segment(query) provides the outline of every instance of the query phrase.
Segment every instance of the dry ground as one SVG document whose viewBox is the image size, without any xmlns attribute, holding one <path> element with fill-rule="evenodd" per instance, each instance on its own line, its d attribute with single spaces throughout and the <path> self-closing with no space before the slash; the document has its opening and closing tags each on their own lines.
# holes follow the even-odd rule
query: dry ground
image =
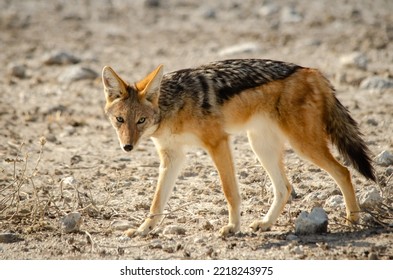
<svg viewBox="0 0 393 280">
<path fill-rule="evenodd" d="M 190 150 L 187 165 L 182 172 L 168 206 L 165 218 L 155 233 L 145 238 L 125 239 L 113 226 L 115 222 L 124 221 L 136 227 L 146 217 L 157 179 L 159 161 L 151 141 L 145 141 L 131 154 L 122 153 L 113 130 L 103 114 L 104 96 L 99 76 L 75 81 L 63 77 L 73 67 L 85 67 L 99 74 L 104 65 L 110 65 L 130 81 L 140 78 L 162 62 L 168 71 L 231 57 L 254 57 L 284 60 L 321 69 L 337 88 L 338 98 L 348 107 L 359 124 L 367 143 L 374 154 L 393 149 L 393 88 L 368 90 L 360 87 L 362 80 L 375 75 L 391 79 L 393 75 L 393 2 L 389 0 L 363 1 L 352 0 L 344 1 L 195 1 L 161 0 L 156 8 L 153 1 L 123 1 L 117 0 L 81 1 L 14 1 L 0 0 L 0 7 L 0 180 L 0 233 L 12 232 L 16 242 L 0 244 L 0 259 L 278 259 L 393 259 L 392 232 L 392 167 L 375 165 L 381 185 L 377 186 L 352 172 L 358 194 L 374 186 L 382 195 L 383 203 L 363 214 L 362 224 L 355 227 L 346 227 L 342 205 L 324 204 L 330 196 L 340 194 L 338 188 L 325 172 L 298 158 L 289 148 L 286 152 L 287 174 L 298 193 L 298 197 L 288 204 L 276 225 L 268 232 L 249 233 L 247 225 L 267 211 L 271 198 L 270 183 L 242 135 L 234 136 L 234 152 L 242 196 L 242 232 L 226 239 L 219 238 L 217 232 L 227 221 L 227 211 L 216 173 L 208 156 L 201 150 Z M 301 210 L 309 211 L 315 206 L 323 206 L 329 217 L 328 234 L 305 236 L 294 236 L 294 221 Z M 60 218 L 73 211 L 81 212 L 83 221 L 78 233 L 64 233 L 60 227 Z M 60 50 L 80 58 L 75 65 L 50 63 L 47 58 Z M 165 234 L 163 230 L 169 225 L 177 225 L 184 234 Z M 355 59 L 346 64 L 339 59 L 355 52 L 360 53 L 360 62 Z"/>
</svg>

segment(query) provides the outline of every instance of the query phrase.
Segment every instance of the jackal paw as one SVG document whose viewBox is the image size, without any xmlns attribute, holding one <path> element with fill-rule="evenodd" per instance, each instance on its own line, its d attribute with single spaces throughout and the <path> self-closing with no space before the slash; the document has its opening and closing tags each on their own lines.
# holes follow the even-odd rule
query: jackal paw
<svg viewBox="0 0 393 280">
<path fill-rule="evenodd" d="M 360 216 L 359 215 L 360 210 L 356 212 L 353 212 L 347 213 L 347 223 L 348 225 L 357 224 L 359 221 Z"/>
<path fill-rule="evenodd" d="M 257 220 L 250 224 L 250 228 L 254 231 L 268 231 L 270 229 L 271 225 L 270 223 L 265 222 L 261 220 Z"/>
<path fill-rule="evenodd" d="M 237 230 L 238 232 L 240 227 L 234 224 L 229 224 L 221 228 L 219 232 L 220 236 L 225 237 L 233 234 L 237 232 Z"/>
<path fill-rule="evenodd" d="M 145 236 L 150 232 L 148 231 L 142 231 L 138 229 L 131 228 L 127 230 L 124 233 L 127 237 L 132 238 L 138 236 L 144 237 Z"/>
<path fill-rule="evenodd" d="M 150 231 L 151 230 L 147 227 L 148 228 L 143 228 L 139 227 L 138 229 L 131 228 L 125 231 L 124 234 L 130 238 L 136 237 L 137 236 L 141 236 L 143 237 L 147 235 Z"/>
</svg>

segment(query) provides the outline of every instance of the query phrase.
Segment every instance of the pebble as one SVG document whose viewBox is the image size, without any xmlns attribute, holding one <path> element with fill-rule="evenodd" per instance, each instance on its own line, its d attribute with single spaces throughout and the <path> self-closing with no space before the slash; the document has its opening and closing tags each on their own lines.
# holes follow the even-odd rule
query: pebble
<svg viewBox="0 0 393 280">
<path fill-rule="evenodd" d="M 149 245 L 149 248 L 154 249 L 162 249 L 163 247 L 163 245 L 160 239 L 154 239 L 154 241 L 153 239 Z"/>
<path fill-rule="evenodd" d="M 370 208 L 374 208 L 380 206 L 383 201 L 379 191 L 374 187 L 372 187 L 367 189 L 362 191 L 362 192 L 359 196 L 359 202 L 361 206 L 361 207 Z"/>
<path fill-rule="evenodd" d="M 296 235 L 301 235 L 314 234 L 323 233 L 327 232 L 328 218 L 326 213 L 323 208 L 316 207 L 309 213 L 303 210 L 298 217 L 295 222 L 295 231 Z"/>
<path fill-rule="evenodd" d="M 314 191 L 305 196 L 306 197 L 302 200 L 306 203 L 310 203 L 312 204 L 316 202 L 317 201 L 326 200 L 329 196 L 326 191 L 322 191 L 316 190 L 318 191 Z"/>
<path fill-rule="evenodd" d="M 22 238 L 18 235 L 14 233 L 0 233 L 0 243 L 14 243 L 16 242 L 23 241 L 23 238 Z"/>
<path fill-rule="evenodd" d="M 216 10 L 212 8 L 205 7 L 203 8 L 202 8 L 200 12 L 202 17 L 206 19 L 215 19 L 217 16 Z"/>
<path fill-rule="evenodd" d="M 196 237 L 193 242 L 196 244 L 206 243 L 207 239 L 206 237 Z"/>
<path fill-rule="evenodd" d="M 161 6 L 161 0 L 145 0 L 144 3 L 145 7 L 150 8 L 157 8 Z"/>
<path fill-rule="evenodd" d="M 354 52 L 340 57 L 340 62 L 341 66 L 351 68 L 356 68 L 360 69 L 365 70 L 367 69 L 368 61 L 368 59 L 366 55 L 360 52 Z"/>
<path fill-rule="evenodd" d="M 378 165 L 387 167 L 388 166 L 393 165 L 393 153 L 387 150 L 385 150 L 380 153 L 380 154 L 376 156 L 376 162 Z"/>
<path fill-rule="evenodd" d="M 382 90 L 386 89 L 393 88 L 393 79 L 383 77 L 379 76 L 374 76 L 364 79 L 360 84 L 360 89 L 375 90 Z"/>
<path fill-rule="evenodd" d="M 78 183 L 78 182 L 73 176 L 69 176 L 64 178 L 63 178 L 61 182 L 62 184 L 66 186 L 70 186 L 72 187 L 77 185 Z"/>
<path fill-rule="evenodd" d="M 44 59 L 44 64 L 49 65 L 66 65 L 79 63 L 81 61 L 79 58 L 72 54 L 68 52 L 62 51 L 56 51 L 49 55 Z"/>
<path fill-rule="evenodd" d="M 278 12 L 279 10 L 279 6 L 273 3 L 269 3 L 269 4 L 264 5 L 258 10 L 258 14 L 261 16 L 266 17 L 270 16 Z"/>
<path fill-rule="evenodd" d="M 77 212 L 73 212 L 65 216 L 61 219 L 61 226 L 62 230 L 66 233 L 78 232 L 79 231 L 82 219 L 81 218 L 81 213 Z"/>
<path fill-rule="evenodd" d="M 374 126 L 378 126 L 378 121 L 372 118 L 368 118 L 366 122 L 368 124 Z"/>
<path fill-rule="evenodd" d="M 285 7 L 284 7 L 281 12 L 281 22 L 284 23 L 297 23 L 302 21 L 303 19 L 302 15 L 296 11 L 296 9 L 292 7 L 287 7 L 289 6 Z"/>
<path fill-rule="evenodd" d="M 219 51 L 218 55 L 221 56 L 230 56 L 248 53 L 252 53 L 256 52 L 260 50 L 260 46 L 257 44 L 253 42 L 248 42 L 250 43 L 244 43 L 240 44 L 225 48 Z"/>
<path fill-rule="evenodd" d="M 130 227 L 131 229 L 133 225 L 128 221 L 126 220 L 115 220 L 111 222 L 110 227 L 114 230 L 119 230 L 123 231 L 129 229 Z"/>
<path fill-rule="evenodd" d="M 208 230 L 213 230 L 214 228 L 213 224 L 209 221 L 207 219 L 203 224 L 203 226 L 202 224 L 203 229 Z"/>
<path fill-rule="evenodd" d="M 19 78 L 21 79 L 26 78 L 26 66 L 22 64 L 11 64 L 9 67 L 9 74 L 14 77 Z"/>
<path fill-rule="evenodd" d="M 303 255 L 304 253 L 303 246 L 299 245 L 301 246 L 296 246 L 290 250 L 291 252 L 296 254 L 299 255 Z"/>
<path fill-rule="evenodd" d="M 165 235 L 169 234 L 178 235 L 184 235 L 186 232 L 185 228 L 179 226 L 173 225 L 169 225 L 164 229 L 163 234 Z"/>
<path fill-rule="evenodd" d="M 326 200 L 325 205 L 326 207 L 337 208 L 343 208 L 344 206 L 343 196 L 341 195 L 333 195 Z"/>
<path fill-rule="evenodd" d="M 58 78 L 58 81 L 64 83 L 71 83 L 80 80 L 92 80 L 98 77 L 98 73 L 93 70 L 89 68 L 80 66 L 81 65 L 77 65 L 75 66 L 71 66 L 64 71 Z"/>
</svg>

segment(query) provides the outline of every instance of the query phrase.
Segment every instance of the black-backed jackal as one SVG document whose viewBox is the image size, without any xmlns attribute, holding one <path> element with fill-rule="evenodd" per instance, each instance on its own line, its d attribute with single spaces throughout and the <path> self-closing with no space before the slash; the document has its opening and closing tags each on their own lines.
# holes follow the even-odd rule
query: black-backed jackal
<svg viewBox="0 0 393 280">
<path fill-rule="evenodd" d="M 123 151 L 129 152 L 144 138 L 149 137 L 153 139 L 161 160 L 158 182 L 150 211 L 150 215 L 138 229 L 131 229 L 126 232 L 127 236 L 138 235 L 145 235 L 151 231 L 160 220 L 161 215 L 173 189 L 175 181 L 185 158 L 185 148 L 190 145 L 202 147 L 210 154 L 218 171 L 229 209 L 229 223 L 219 231 L 224 236 L 240 230 L 240 198 L 229 141 L 230 133 L 245 131 L 253 150 L 272 181 L 274 192 L 274 200 L 263 220 L 257 220 L 249 226 L 254 230 L 268 230 L 277 219 L 288 199 L 292 188 L 286 177 L 282 161 L 284 144 L 287 141 L 299 155 L 329 172 L 340 188 L 345 201 L 348 222 L 357 222 L 360 210 L 348 169 L 339 163 L 331 154 L 328 144 L 332 143 L 337 147 L 340 154 L 368 179 L 376 180 L 368 150 L 354 121 L 344 106 L 336 99 L 334 89 L 328 81 L 318 70 L 278 61 L 255 59 L 236 59 L 215 62 L 195 68 L 176 71 L 163 75 L 163 67 L 159 66 L 142 80 L 133 84 L 126 83 L 109 67 L 104 67 L 102 75 L 106 99 L 105 111 L 116 131 Z"/>
</svg>

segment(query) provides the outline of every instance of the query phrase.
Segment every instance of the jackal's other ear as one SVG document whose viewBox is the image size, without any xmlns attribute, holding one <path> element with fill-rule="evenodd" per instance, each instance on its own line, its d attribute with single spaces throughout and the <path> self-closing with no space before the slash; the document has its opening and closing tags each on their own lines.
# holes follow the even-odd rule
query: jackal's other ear
<svg viewBox="0 0 393 280">
<path fill-rule="evenodd" d="M 124 98 L 128 96 L 127 88 L 127 84 L 121 79 L 111 67 L 107 66 L 106 65 L 103 69 L 102 74 L 102 78 L 105 91 L 105 95 L 107 103 L 110 103 L 117 99 L 122 98 Z"/>
<path fill-rule="evenodd" d="M 139 96 L 146 99 L 154 104 L 158 104 L 158 99 L 160 86 L 163 74 L 163 65 L 159 65 L 156 69 L 149 74 L 142 80 L 136 83 L 135 86 L 139 92 Z"/>
</svg>

